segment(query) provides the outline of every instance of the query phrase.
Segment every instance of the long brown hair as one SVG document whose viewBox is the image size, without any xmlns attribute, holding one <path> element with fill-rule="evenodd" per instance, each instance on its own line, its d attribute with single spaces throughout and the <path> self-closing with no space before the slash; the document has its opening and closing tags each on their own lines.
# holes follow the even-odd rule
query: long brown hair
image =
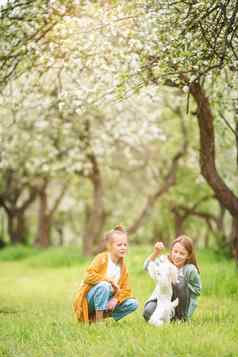
<svg viewBox="0 0 238 357">
<path fill-rule="evenodd" d="M 196 256 L 194 246 L 192 239 L 185 235 L 181 235 L 174 240 L 171 245 L 171 251 L 173 247 L 176 243 L 177 243 L 181 244 L 186 250 L 187 251 L 189 255 L 187 259 L 186 264 L 193 264 L 197 269 L 200 274 L 200 270 L 198 265 Z M 171 261 L 171 254 L 170 252 L 169 258 Z"/>
</svg>

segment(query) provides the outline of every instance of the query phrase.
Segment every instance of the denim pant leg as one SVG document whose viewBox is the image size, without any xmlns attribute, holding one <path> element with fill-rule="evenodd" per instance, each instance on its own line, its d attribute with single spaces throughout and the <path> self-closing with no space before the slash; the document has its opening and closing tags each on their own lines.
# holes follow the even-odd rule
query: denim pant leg
<svg viewBox="0 0 238 357">
<path fill-rule="evenodd" d="M 116 305 L 116 306 L 112 313 L 112 318 L 117 321 L 129 314 L 136 310 L 138 308 L 138 304 L 136 300 L 137 299 L 129 298 L 121 303 L 121 304 Z"/>
<path fill-rule="evenodd" d="M 107 304 L 112 295 L 112 289 L 111 284 L 105 281 L 103 281 L 93 286 L 89 291 L 87 295 L 87 299 L 90 313 L 94 313 L 96 309 L 97 310 L 106 310 L 107 308 Z"/>
</svg>

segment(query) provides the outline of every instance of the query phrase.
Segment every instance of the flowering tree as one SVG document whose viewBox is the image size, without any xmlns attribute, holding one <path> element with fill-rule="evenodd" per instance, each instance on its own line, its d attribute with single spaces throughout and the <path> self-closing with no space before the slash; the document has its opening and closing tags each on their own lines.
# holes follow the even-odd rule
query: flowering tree
<svg viewBox="0 0 238 357">
<path fill-rule="evenodd" d="M 49 229 L 52 222 L 52 217 L 63 195 L 66 178 L 76 175 L 89 180 L 93 187 L 92 203 L 88 205 L 83 240 L 85 253 L 89 254 L 100 237 L 105 222 L 106 212 L 104 205 L 104 167 L 111 164 L 112 157 L 116 155 L 118 149 L 123 148 L 121 155 L 121 160 L 126 162 L 128 166 L 133 165 L 134 169 L 143 162 L 137 152 L 143 153 L 145 146 L 157 140 L 163 139 L 163 133 L 156 127 L 159 113 L 158 109 L 149 117 L 146 111 L 150 109 L 151 100 L 146 93 L 140 95 L 136 100 L 143 104 L 141 111 L 137 110 L 134 97 L 134 109 L 132 109 L 132 101 L 125 103 L 116 103 L 113 107 L 108 105 L 104 109 L 93 106 L 82 112 L 78 110 L 78 101 L 74 99 L 75 86 L 70 77 L 63 74 L 64 67 L 57 68 L 57 64 L 40 77 L 34 71 L 23 76 L 5 88 L 1 101 L 3 111 L 1 135 L 1 163 L 2 173 L 14 168 L 16 181 L 19 185 L 22 180 L 30 186 L 33 181 L 37 184 L 34 188 L 34 197 L 39 197 L 40 206 L 39 223 L 37 243 L 44 246 L 49 245 Z M 48 208 L 47 187 L 57 176 L 62 183 L 62 190 L 51 209 Z M 10 191 L 9 186 L 5 194 Z M 12 112 L 15 108 L 14 116 Z"/>
<path fill-rule="evenodd" d="M 1 54 L 0 59 L 0 86 L 5 86 L 12 77 L 15 77 L 32 68 L 36 58 L 40 55 L 38 44 L 39 42 L 43 42 L 45 37 L 64 16 L 71 13 L 74 8 L 74 1 L 60 1 L 54 0 L 50 1 L 42 0 L 11 0 L 0 5 L 0 17 L 1 21 L 0 28 L 1 33 L 0 46 L 0 50 Z"/>
<path fill-rule="evenodd" d="M 29 23 L 24 1 L 14 2 L 14 6 L 9 5 L 1 11 L 5 33 L 1 45 L 6 54 L 2 57 L 3 83 L 15 73 L 23 72 L 33 60 L 34 67 L 48 82 L 46 91 L 51 92 L 57 100 L 57 113 L 52 122 L 64 124 L 61 129 L 55 124 L 54 131 L 64 138 L 64 145 L 67 155 L 66 161 L 54 160 L 58 167 L 69 167 L 79 173 L 92 173 L 96 141 L 99 134 L 91 136 L 95 129 L 99 129 L 98 118 L 102 118 L 105 124 L 109 115 L 105 111 L 105 103 L 111 103 L 133 95 L 136 91 L 152 83 L 157 86 L 167 85 L 179 88 L 187 94 L 189 110 L 189 97 L 193 96 L 194 102 L 190 106 L 197 106 L 195 111 L 200 134 L 200 170 L 220 202 L 233 216 L 235 254 L 238 258 L 238 224 L 237 220 L 238 204 L 237 196 L 221 176 L 217 168 L 215 144 L 214 116 L 206 93 L 210 94 L 212 90 L 211 84 L 223 76 L 226 71 L 235 76 L 237 72 L 237 21 L 238 3 L 229 1 L 185 1 L 172 1 L 114 1 L 112 6 L 111 1 L 89 2 L 50 2 L 48 8 L 44 2 L 34 2 L 45 15 L 37 17 L 27 29 L 34 29 L 31 35 L 23 26 Z M 8 36 L 16 25 L 11 15 L 21 10 L 22 22 L 17 17 L 18 34 L 24 34 L 16 37 L 17 43 L 12 42 L 14 47 L 7 47 Z M 49 152 L 52 157 L 57 156 L 48 135 L 43 135 L 42 140 L 48 140 L 44 148 L 51 147 Z M 45 115 L 41 125 L 50 125 Z M 116 122 L 112 109 L 110 109 L 111 120 Z M 35 12 L 33 3 L 29 2 L 31 11 Z M 56 89 L 51 86 L 56 80 L 58 84 Z M 75 148 L 75 136 L 80 144 Z M 47 163 L 42 166 L 47 170 Z M 68 131 L 71 135 L 63 135 Z M 55 143 L 60 143 L 58 138 Z"/>
<path fill-rule="evenodd" d="M 152 1 L 144 3 L 133 2 L 134 6 L 126 7 L 125 3 L 118 6 L 116 11 L 121 11 L 130 15 L 132 24 L 128 44 L 132 44 L 131 57 L 139 56 L 141 77 L 146 85 L 149 80 L 155 83 L 179 87 L 192 96 L 197 106 L 196 111 L 200 136 L 200 162 L 201 172 L 213 190 L 216 196 L 223 206 L 229 211 L 233 218 L 234 235 L 233 240 L 234 254 L 238 260 L 238 223 L 237 219 L 238 207 L 238 199 L 234 192 L 232 191 L 218 172 L 216 162 L 214 119 L 210 104 L 205 92 L 203 84 L 208 75 L 212 76 L 215 81 L 224 70 L 232 72 L 236 77 L 238 62 L 237 50 L 238 36 L 237 20 L 238 16 L 238 2 L 224 1 L 217 1 L 212 3 L 208 1 L 184 1 Z M 133 77 L 133 75 L 128 72 L 128 77 Z"/>
</svg>

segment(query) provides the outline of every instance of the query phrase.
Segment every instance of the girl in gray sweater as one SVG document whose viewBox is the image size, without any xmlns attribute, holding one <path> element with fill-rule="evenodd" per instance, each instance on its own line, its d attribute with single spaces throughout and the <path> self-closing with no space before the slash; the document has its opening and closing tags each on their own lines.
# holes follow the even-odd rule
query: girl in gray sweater
<svg viewBox="0 0 238 357">
<path fill-rule="evenodd" d="M 201 288 L 200 272 L 198 266 L 194 248 L 193 242 L 189 237 L 182 235 L 177 238 L 172 244 L 170 253 L 168 257 L 171 262 L 178 268 L 178 282 L 173 285 L 173 294 L 172 301 L 177 298 L 179 299 L 179 303 L 175 310 L 174 320 L 187 320 L 191 318 L 197 306 L 197 298 L 200 294 Z M 164 248 L 164 244 L 161 242 L 156 242 L 153 253 L 147 258 L 144 264 L 145 271 L 148 271 L 148 267 L 151 262 L 155 262 L 159 269 L 160 263 L 160 258 L 161 252 Z M 145 303 L 143 314 L 145 320 L 148 321 L 155 310 L 157 305 L 157 300 L 153 292 L 149 299 Z"/>
</svg>

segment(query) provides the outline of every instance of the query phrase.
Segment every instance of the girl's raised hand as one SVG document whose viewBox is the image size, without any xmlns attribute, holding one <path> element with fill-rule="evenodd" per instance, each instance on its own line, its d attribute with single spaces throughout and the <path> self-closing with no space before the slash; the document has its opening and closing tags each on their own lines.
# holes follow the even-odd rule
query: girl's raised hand
<svg viewBox="0 0 238 357">
<path fill-rule="evenodd" d="M 163 243 L 164 242 L 159 241 L 155 243 L 154 248 L 154 252 L 156 255 L 160 255 L 162 250 L 166 248 L 165 247 Z"/>
<path fill-rule="evenodd" d="M 164 242 L 159 241 L 157 242 L 156 242 L 154 246 L 154 250 L 153 253 L 147 258 L 151 261 L 154 261 L 161 253 L 161 252 L 165 247 L 163 243 Z"/>
</svg>

